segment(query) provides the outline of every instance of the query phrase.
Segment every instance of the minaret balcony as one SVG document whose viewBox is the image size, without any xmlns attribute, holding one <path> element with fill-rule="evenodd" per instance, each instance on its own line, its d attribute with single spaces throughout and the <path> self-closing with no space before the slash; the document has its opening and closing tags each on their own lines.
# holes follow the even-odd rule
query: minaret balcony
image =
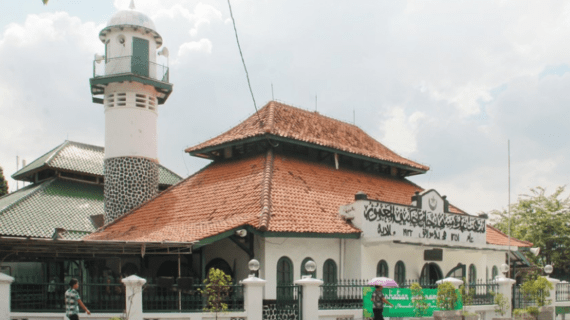
<svg viewBox="0 0 570 320">
<path fill-rule="evenodd" d="M 90 79 L 91 91 L 93 96 L 104 94 L 105 87 L 110 83 L 130 81 L 139 82 L 148 85 L 154 86 L 158 92 L 158 104 L 163 104 L 170 94 L 172 90 L 172 85 L 169 81 L 169 67 L 135 56 L 123 56 L 113 58 L 94 60 L 93 65 L 93 78 Z M 93 97 L 93 102 L 102 104 L 104 99 Z"/>
<path fill-rule="evenodd" d="M 121 56 L 123 57 L 108 58 L 105 62 L 94 60 L 93 65 L 93 78 L 115 75 L 133 73 L 142 76 L 157 80 L 162 82 L 169 83 L 169 67 L 150 61 L 140 61 L 137 56 Z"/>
</svg>

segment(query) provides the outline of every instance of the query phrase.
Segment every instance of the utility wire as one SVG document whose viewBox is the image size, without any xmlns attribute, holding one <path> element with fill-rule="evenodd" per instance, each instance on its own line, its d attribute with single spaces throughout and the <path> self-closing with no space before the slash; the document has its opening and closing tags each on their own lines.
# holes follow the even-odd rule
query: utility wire
<svg viewBox="0 0 570 320">
<path fill-rule="evenodd" d="M 248 72 L 246 66 L 241 48 L 239 41 L 238 35 L 235 22 L 235 19 L 234 19 L 231 5 L 230 0 L 227 0 L 231 18 L 232 20 L 234 30 L 237 44 L 242 62 L 245 72 L 247 81 L 251 95 L 254 105 L 255 110 L 261 125 L 263 125 L 257 109 L 256 103 L 252 89 L 250 81 Z"/>
</svg>

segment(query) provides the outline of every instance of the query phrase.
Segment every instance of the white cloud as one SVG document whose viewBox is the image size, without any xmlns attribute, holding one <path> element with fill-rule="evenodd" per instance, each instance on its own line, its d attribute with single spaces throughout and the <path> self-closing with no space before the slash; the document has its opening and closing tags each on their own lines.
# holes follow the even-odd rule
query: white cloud
<svg viewBox="0 0 570 320">
<path fill-rule="evenodd" d="M 91 74 L 91 64 L 93 53 L 98 51 L 101 45 L 97 35 L 101 26 L 97 26 L 92 22 L 85 22 L 64 12 L 29 14 L 22 24 L 12 23 L 7 26 L 0 38 L 0 61 L 11 62 L 0 64 L 0 134 L 0 163 L 7 178 L 16 171 L 16 155 L 29 162 L 64 141 L 68 135 L 70 139 L 91 142 L 89 136 L 95 131 L 82 120 L 78 121 L 82 116 L 91 117 L 91 113 L 99 108 L 90 105 L 90 93 L 86 83 Z M 16 183 L 9 178 L 10 190 L 15 190 Z"/>
<path fill-rule="evenodd" d="M 426 116 L 421 112 L 417 111 L 408 117 L 402 107 L 394 107 L 386 119 L 381 122 L 380 126 L 380 130 L 382 133 L 382 138 L 378 139 L 394 151 L 402 155 L 409 155 L 414 153 L 417 149 L 417 141 L 416 136 L 419 122 L 421 122 Z"/>
<path fill-rule="evenodd" d="M 178 57 L 182 57 L 188 54 L 191 54 L 196 52 L 211 53 L 212 49 L 212 44 L 210 40 L 208 39 L 201 39 L 198 41 L 193 41 L 182 44 L 179 49 L 178 53 Z"/>
</svg>

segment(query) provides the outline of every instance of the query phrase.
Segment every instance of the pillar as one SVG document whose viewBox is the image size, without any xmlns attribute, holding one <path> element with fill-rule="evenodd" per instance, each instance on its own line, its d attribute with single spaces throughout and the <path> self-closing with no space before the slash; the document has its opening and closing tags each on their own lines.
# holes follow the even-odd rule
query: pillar
<svg viewBox="0 0 570 320">
<path fill-rule="evenodd" d="M 509 303 L 507 304 L 507 308 L 505 316 L 510 317 L 512 313 L 511 307 L 512 295 L 512 288 L 516 281 L 512 279 L 504 277 L 505 276 L 500 276 L 495 279 L 495 280 L 498 285 L 498 293 L 502 294 L 507 300 Z"/>
<path fill-rule="evenodd" d="M 132 275 L 128 277 L 123 279 L 122 280 L 126 288 L 125 292 L 126 298 L 126 315 L 129 320 L 143 320 L 143 305 L 142 288 L 146 282 L 146 280 L 135 275 Z"/>
<path fill-rule="evenodd" d="M 14 278 L 3 273 L 0 273 L 0 319 L 10 319 L 10 307 L 11 299 L 10 290 L 11 284 L 14 280 Z"/>
<path fill-rule="evenodd" d="M 556 305 L 556 290 L 557 286 L 561 281 L 558 279 L 550 278 L 548 275 L 546 278 L 553 286 L 553 288 L 549 290 L 550 295 L 549 299 L 550 301 L 549 305 L 547 300 L 547 307 L 542 309 L 544 310 L 540 313 L 544 312 L 546 317 L 547 316 L 551 318 L 549 319 L 556 319 L 556 315 L 555 311 Z M 539 320 L 541 318 L 539 314 Z"/>
<path fill-rule="evenodd" d="M 244 305 L 248 320 L 263 320 L 263 289 L 265 285 L 266 280 L 252 276 L 242 281 L 245 290 L 244 297 Z"/>
<path fill-rule="evenodd" d="M 309 277 L 300 279 L 293 282 L 297 285 L 302 286 L 302 313 L 304 319 L 319 319 L 318 312 L 318 302 L 320 294 L 320 289 L 319 287 L 323 284 L 323 280 L 316 279 Z"/>
</svg>

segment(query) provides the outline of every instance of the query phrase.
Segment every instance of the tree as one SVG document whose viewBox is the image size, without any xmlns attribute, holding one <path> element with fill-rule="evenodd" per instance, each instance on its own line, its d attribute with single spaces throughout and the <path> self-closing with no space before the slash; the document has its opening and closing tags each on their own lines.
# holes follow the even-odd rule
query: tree
<svg viewBox="0 0 570 320">
<path fill-rule="evenodd" d="M 4 176 L 2 167 L 0 167 L 0 196 L 2 196 L 8 194 L 8 184 Z"/>
<path fill-rule="evenodd" d="M 207 277 L 204 281 L 204 289 L 198 289 L 199 292 L 206 296 L 207 300 L 206 306 L 203 310 L 207 311 L 214 312 L 218 320 L 218 312 L 223 312 L 228 309 L 228 305 L 225 302 L 230 292 L 231 276 L 227 275 L 221 270 L 215 268 L 211 268 Z"/>
<path fill-rule="evenodd" d="M 550 195 L 546 195 L 546 189 L 541 187 L 530 189 L 531 194 L 520 196 L 517 203 L 511 205 L 511 236 L 518 239 L 532 242 L 535 247 L 541 247 L 540 254 L 536 257 L 528 253 L 526 257 L 536 264 L 543 266 L 549 264 L 562 271 L 570 272 L 570 197 L 561 197 L 566 187 L 560 186 Z M 495 211 L 491 213 L 499 217 L 494 226 L 508 235 L 508 213 L 504 211 Z"/>
</svg>

